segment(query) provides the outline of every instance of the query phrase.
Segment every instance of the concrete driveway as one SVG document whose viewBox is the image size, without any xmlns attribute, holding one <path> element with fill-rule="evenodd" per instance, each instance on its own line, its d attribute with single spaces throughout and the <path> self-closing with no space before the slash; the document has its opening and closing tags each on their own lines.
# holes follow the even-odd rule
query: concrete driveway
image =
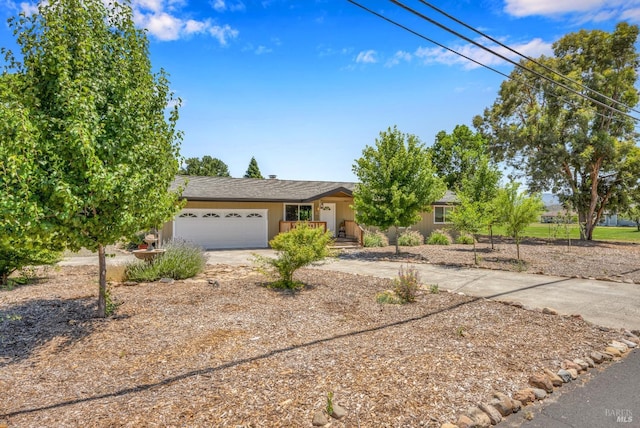
<svg viewBox="0 0 640 428">
<path fill-rule="evenodd" d="M 497 300 L 518 301 L 527 307 L 536 308 L 551 307 L 563 315 L 580 314 L 585 319 L 598 325 L 614 328 L 640 329 L 640 285 L 593 280 L 538 275 L 483 269 L 449 267 L 427 264 L 414 264 L 420 275 L 422 282 L 428 284 L 437 284 L 441 290 L 448 290 Z M 322 270 L 327 270 L 388 278 L 396 277 L 401 264 L 396 262 L 351 260 L 352 259 L 332 259 L 314 268 Z M 254 250 L 220 250 L 207 252 L 208 264 L 250 265 L 253 253 L 271 257 L 276 252 L 268 249 L 256 249 Z M 97 265 L 97 256 L 90 257 L 69 257 L 58 263 L 62 265 Z M 122 264 L 135 259 L 132 255 L 119 254 L 108 259 L 107 264 Z"/>
</svg>

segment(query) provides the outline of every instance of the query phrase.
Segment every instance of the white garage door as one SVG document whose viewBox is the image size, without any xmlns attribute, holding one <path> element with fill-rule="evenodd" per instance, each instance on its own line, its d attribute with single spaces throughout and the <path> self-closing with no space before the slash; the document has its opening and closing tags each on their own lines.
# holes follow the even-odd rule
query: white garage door
<svg viewBox="0 0 640 428">
<path fill-rule="evenodd" d="M 184 209 L 176 218 L 174 224 L 174 237 L 193 242 L 207 249 L 240 248 L 266 248 L 268 240 L 267 209 Z"/>
</svg>

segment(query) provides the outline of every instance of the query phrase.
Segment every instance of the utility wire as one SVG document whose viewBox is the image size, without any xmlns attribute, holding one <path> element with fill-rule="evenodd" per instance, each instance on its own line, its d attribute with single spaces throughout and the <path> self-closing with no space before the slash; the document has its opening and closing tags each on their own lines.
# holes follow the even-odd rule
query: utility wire
<svg viewBox="0 0 640 428">
<path fill-rule="evenodd" d="M 474 63 L 489 70 L 501 75 L 512 81 L 512 77 L 498 70 L 478 61 L 444 45 L 397 22 L 353 0 L 347 0 L 347 1 L 360 8 L 402 29 L 411 33 L 450 52 Z M 564 96 L 553 93 L 551 95 L 564 101 L 570 104 L 574 104 L 574 101 L 566 98 Z M 536 89 L 534 86 L 526 82 L 521 81 L 522 84 L 531 89 Z M 601 113 L 594 111 L 595 116 L 608 117 Z M 633 116 L 632 119 L 637 120 Z"/>
<path fill-rule="evenodd" d="M 489 35 L 477 29 L 455 17 L 425 0 L 418 0 L 423 4 L 459 24 L 481 36 L 517 55 L 558 76 L 572 83 L 581 87 L 586 90 L 607 100 L 615 103 L 637 113 L 640 113 L 640 111 L 633 108 L 616 99 L 610 97 L 579 82 L 574 80 L 546 65 L 528 56 L 523 54 Z"/>
<path fill-rule="evenodd" d="M 555 81 L 549 77 L 528 68 L 495 51 L 438 22 L 396 0 L 389 0 L 394 4 L 419 17 L 456 36 L 506 61 L 523 70 L 533 74 L 574 94 L 584 98 L 602 107 L 625 116 L 635 121 L 640 121 L 640 119 L 637 118 L 612 106 L 606 104 L 574 89 L 560 82 Z M 347 0 L 351 2 L 353 0 Z"/>
</svg>

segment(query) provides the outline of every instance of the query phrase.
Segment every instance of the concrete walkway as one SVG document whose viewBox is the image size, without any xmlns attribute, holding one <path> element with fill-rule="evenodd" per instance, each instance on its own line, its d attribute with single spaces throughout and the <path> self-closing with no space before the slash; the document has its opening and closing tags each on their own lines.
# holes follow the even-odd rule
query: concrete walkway
<svg viewBox="0 0 640 428">
<path fill-rule="evenodd" d="M 580 314 L 585 319 L 598 325 L 614 328 L 640 329 L 640 285 L 593 280 L 548 276 L 493 270 L 449 267 L 429 264 L 412 264 L 420 273 L 421 282 L 429 284 L 437 284 L 440 289 L 461 292 L 470 295 L 500 300 L 517 301 L 528 307 L 535 308 L 551 307 L 562 314 Z M 387 278 L 395 278 L 401 263 L 395 262 L 354 260 L 350 259 L 332 259 L 315 268 L 320 269 Z M 272 250 L 264 249 L 255 250 L 229 250 L 207 251 L 208 264 L 250 265 L 254 253 L 270 257 L 276 253 Z M 97 255 L 89 257 L 69 257 L 58 263 L 62 265 L 97 265 Z M 122 264 L 136 259 L 131 254 L 119 254 L 106 260 L 108 264 Z"/>
</svg>

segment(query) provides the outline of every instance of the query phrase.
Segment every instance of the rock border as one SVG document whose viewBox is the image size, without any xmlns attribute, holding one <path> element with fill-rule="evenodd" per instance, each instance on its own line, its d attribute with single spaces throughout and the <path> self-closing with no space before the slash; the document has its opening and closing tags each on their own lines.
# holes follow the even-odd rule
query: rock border
<svg viewBox="0 0 640 428">
<path fill-rule="evenodd" d="M 440 428 L 488 428 L 499 423 L 511 414 L 517 413 L 525 407 L 539 401 L 543 400 L 564 385 L 576 380 L 582 374 L 602 364 L 618 361 L 628 354 L 631 349 L 640 347 L 640 331 L 630 331 L 622 328 L 620 340 L 612 340 L 603 350 L 594 350 L 582 358 L 562 361 L 560 368 L 556 373 L 546 367 L 542 372 L 534 373 L 528 379 L 529 386 L 516 391 L 510 396 L 496 390 L 490 399 L 468 409 L 460 415 L 455 423 L 446 422 L 440 425 Z M 558 315 L 557 311 L 551 308 L 543 308 L 541 312 L 551 315 Z M 520 307 L 524 307 L 520 302 L 504 302 L 502 303 Z M 524 416 L 528 419 L 533 419 L 533 414 Z M 572 315 L 568 316 L 583 318 L 579 315 Z"/>
</svg>

